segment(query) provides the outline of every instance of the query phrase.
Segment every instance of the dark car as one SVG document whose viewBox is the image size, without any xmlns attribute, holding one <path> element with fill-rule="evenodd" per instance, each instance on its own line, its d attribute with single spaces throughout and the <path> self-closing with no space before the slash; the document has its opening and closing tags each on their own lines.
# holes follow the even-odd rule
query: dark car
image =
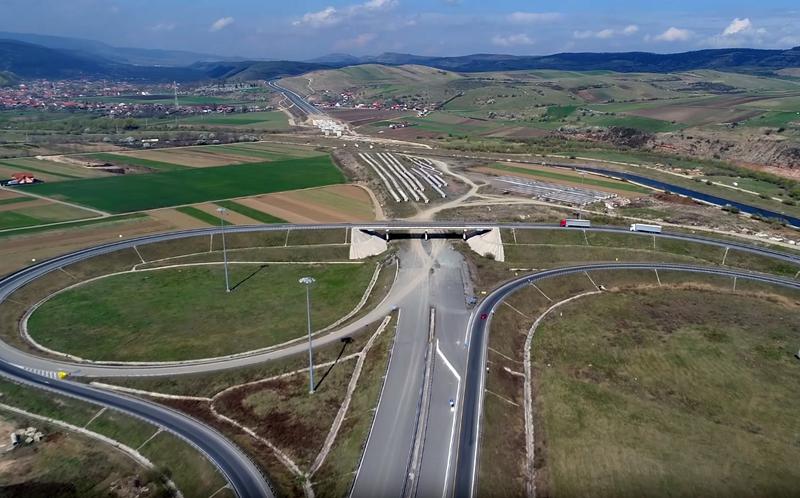
<svg viewBox="0 0 800 498">
<path fill-rule="evenodd" d="M 488 318 L 488 314 L 486 313 L 484 313 L 480 315 L 480 319 L 482 320 L 486 320 Z"/>
</svg>

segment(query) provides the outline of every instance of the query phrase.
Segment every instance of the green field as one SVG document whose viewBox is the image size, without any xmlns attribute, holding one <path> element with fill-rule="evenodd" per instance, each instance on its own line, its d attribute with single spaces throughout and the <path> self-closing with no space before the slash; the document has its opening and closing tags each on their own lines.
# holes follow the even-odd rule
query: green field
<svg viewBox="0 0 800 498">
<path fill-rule="evenodd" d="M 285 114 L 279 111 L 272 111 L 270 112 L 236 113 L 226 114 L 213 114 L 190 117 L 182 120 L 181 123 L 192 124 L 219 125 L 225 126 L 244 127 L 272 130 L 283 129 L 288 129 L 288 120 Z"/>
<path fill-rule="evenodd" d="M 59 168 L 58 166 L 50 167 L 42 161 L 23 159 L 9 159 L 0 161 L 0 166 L 3 166 L 2 170 L 8 170 L 12 172 L 22 172 L 33 173 L 35 176 L 47 179 L 51 181 L 56 181 L 78 179 L 82 177 L 72 172 L 64 172 L 69 168 Z"/>
<path fill-rule="evenodd" d="M 324 327 L 349 312 L 360 300 L 374 271 L 374 266 L 367 264 L 324 265 L 236 264 L 230 267 L 231 294 L 226 294 L 223 267 L 218 265 L 191 267 L 122 274 L 98 280 L 59 294 L 44 304 L 29 320 L 29 329 L 32 337 L 46 347 L 96 360 L 161 361 L 181 360 L 230 354 L 270 346 L 301 336 L 306 331 L 305 290 L 297 280 L 309 274 L 318 280 L 313 290 L 312 320 L 315 330 Z"/>
<path fill-rule="evenodd" d="M 138 157 L 109 153 L 95 153 L 86 155 L 87 158 L 103 161 L 117 165 L 127 165 L 138 166 L 163 172 L 190 169 L 190 167 L 182 165 L 147 159 Z"/>
<path fill-rule="evenodd" d="M 4 199 L 0 199 L 0 206 L 7 205 L 16 204 L 20 204 L 32 201 L 37 198 L 25 196 L 20 196 L 18 197 L 8 198 Z"/>
<path fill-rule="evenodd" d="M 61 204 L 52 203 L 45 205 L 28 207 L 23 203 L 19 209 L 11 211 L 0 211 L 0 229 L 12 229 L 65 221 L 69 221 L 96 216 L 96 214 L 76 207 Z"/>
<path fill-rule="evenodd" d="M 192 217 L 209 225 L 231 225 L 233 224 L 226 220 L 222 220 L 217 216 L 213 215 L 193 206 L 182 206 L 175 208 L 175 210 Z"/>
<path fill-rule="evenodd" d="M 26 234 L 31 234 L 48 231 L 62 230 L 100 225 L 107 225 L 134 220 L 140 220 L 147 219 L 147 215 L 142 213 L 133 213 L 129 214 L 86 220 L 71 221 L 56 225 L 39 226 L 35 225 L 25 228 L 13 229 L 0 232 L 0 238 Z"/>
<path fill-rule="evenodd" d="M 287 221 L 269 214 L 239 203 L 234 201 L 220 201 L 215 204 L 238 213 L 265 224 L 281 223 L 285 223 Z"/>
<path fill-rule="evenodd" d="M 45 183 L 24 187 L 34 193 L 68 201 L 114 213 L 121 213 L 260 194 L 343 183 L 346 179 L 326 155 L 312 158 L 191 169 L 139 175 L 129 175 L 49 184 Z"/>
<path fill-rule="evenodd" d="M 531 353 L 536 377 L 536 434 L 543 448 L 538 448 L 537 492 L 549 496 L 671 496 L 795 496 L 800 470 L 795 463 L 800 457 L 800 428 L 796 414 L 800 407 L 795 387 L 800 384 L 800 370 L 793 355 L 800 330 L 800 308 L 777 301 L 691 290 L 665 290 L 606 294 L 569 304 L 545 320 L 536 333 Z"/>
<path fill-rule="evenodd" d="M 747 126 L 764 127 L 791 127 L 800 128 L 800 111 L 771 111 L 750 119 L 743 123 Z"/>
</svg>

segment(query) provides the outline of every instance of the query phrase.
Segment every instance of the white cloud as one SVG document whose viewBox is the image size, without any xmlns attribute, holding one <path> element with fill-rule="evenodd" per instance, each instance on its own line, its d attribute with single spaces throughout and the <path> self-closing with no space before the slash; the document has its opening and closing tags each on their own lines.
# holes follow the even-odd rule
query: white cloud
<svg viewBox="0 0 800 498">
<path fill-rule="evenodd" d="M 606 39 L 614 37 L 616 33 L 613 29 L 604 29 L 599 31 L 594 35 L 598 38 L 602 39 Z"/>
<path fill-rule="evenodd" d="M 556 21 L 562 19 L 562 14 L 555 12 L 545 12 L 541 13 L 533 12 L 514 12 L 508 16 L 508 20 L 514 23 L 523 24 L 530 24 L 548 22 Z"/>
<path fill-rule="evenodd" d="M 360 15 L 367 15 L 389 10 L 393 8 L 398 4 L 398 0 L 369 0 L 363 3 L 355 4 L 338 9 L 332 6 L 327 7 L 319 11 L 306 13 L 299 19 L 292 22 L 293 26 L 309 26 L 315 28 L 331 26 L 336 25 L 344 21 Z"/>
<path fill-rule="evenodd" d="M 659 41 L 668 42 L 685 41 L 689 40 L 692 36 L 692 32 L 688 30 L 674 27 L 670 27 L 669 29 L 658 35 L 653 38 L 654 40 Z"/>
<path fill-rule="evenodd" d="M 149 28 L 152 31 L 162 32 L 165 31 L 171 31 L 175 29 L 176 25 L 175 23 L 159 23 L 155 25 L 154 25 Z"/>
<path fill-rule="evenodd" d="M 519 34 L 513 34 L 505 36 L 501 35 L 497 35 L 492 38 L 492 43 L 495 45 L 504 47 L 533 45 L 536 42 L 526 34 L 521 33 Z"/>
<path fill-rule="evenodd" d="M 212 32 L 216 32 L 221 30 L 229 26 L 234 23 L 234 17 L 223 17 L 213 22 L 209 29 Z"/>
<path fill-rule="evenodd" d="M 763 28 L 756 28 L 749 18 L 735 18 L 720 34 L 710 37 L 705 41 L 710 45 L 718 47 L 749 46 L 763 45 L 768 34 L 767 30 Z"/>
<path fill-rule="evenodd" d="M 608 28 L 597 31 L 585 30 L 587 31 L 577 31 L 573 32 L 573 37 L 577 39 L 586 39 L 590 38 L 607 39 L 613 38 L 619 36 L 631 36 L 639 31 L 639 27 L 636 25 L 629 25 L 619 29 Z"/>
<path fill-rule="evenodd" d="M 636 25 L 631 24 L 622 29 L 622 34 L 627 35 L 632 35 L 638 32 L 640 28 Z"/>
<path fill-rule="evenodd" d="M 332 7 L 328 7 L 323 10 L 304 14 L 302 18 L 292 23 L 295 25 L 307 25 L 313 27 L 318 27 L 334 25 L 340 22 L 341 18 L 336 8 Z"/>
<path fill-rule="evenodd" d="M 725 29 L 722 34 L 724 36 L 730 36 L 735 35 L 739 33 L 747 31 L 752 30 L 752 21 L 748 18 L 740 19 L 736 17 Z"/>
</svg>

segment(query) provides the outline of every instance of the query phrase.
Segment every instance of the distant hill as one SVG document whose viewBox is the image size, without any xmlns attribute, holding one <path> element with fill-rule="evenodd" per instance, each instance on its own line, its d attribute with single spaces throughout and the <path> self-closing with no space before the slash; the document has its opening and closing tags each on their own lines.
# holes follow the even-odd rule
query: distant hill
<svg viewBox="0 0 800 498">
<path fill-rule="evenodd" d="M 43 78 L 60 79 L 84 77 L 147 81 L 264 80 L 297 75 L 317 70 L 376 64 L 391 66 L 422 66 L 454 72 L 478 72 L 547 69 L 580 71 L 603 70 L 622 72 L 656 72 L 660 73 L 708 69 L 756 73 L 769 73 L 786 68 L 800 68 L 800 47 L 788 50 L 728 49 L 704 50 L 674 54 L 657 54 L 641 52 L 613 53 L 564 53 L 545 56 L 517 56 L 493 54 L 478 54 L 455 57 L 429 57 L 395 53 L 387 53 L 376 56 L 356 57 L 345 54 L 331 54 L 312 61 L 206 60 L 197 61 L 198 57 L 216 57 L 188 52 L 142 49 L 116 48 L 99 42 L 69 38 L 13 34 L 46 43 L 50 46 L 11 39 L 0 39 L 0 71 L 12 72 L 20 78 Z"/>
<path fill-rule="evenodd" d="M 308 62 L 282 61 L 246 61 L 244 62 L 222 62 L 198 63 L 191 66 L 192 69 L 200 70 L 212 78 L 218 79 L 242 81 L 263 80 L 273 79 L 284 76 L 293 76 L 316 70 L 341 67 Z"/>
<path fill-rule="evenodd" d="M 571 70 L 575 71 L 604 70 L 623 72 L 656 72 L 661 73 L 702 69 L 745 71 L 751 72 L 782 69 L 788 67 L 800 67 L 800 46 L 789 50 L 768 50 L 739 48 L 729 49 L 713 49 L 671 54 L 659 54 L 643 52 L 605 53 L 563 53 L 544 56 L 517 56 L 497 54 L 477 54 L 454 57 L 425 57 L 408 54 L 392 53 L 348 59 L 340 55 L 339 61 L 349 60 L 348 64 L 354 64 L 353 59 L 359 64 L 405 65 L 409 64 L 420 65 L 460 72 L 477 72 L 523 70 Z M 336 59 L 330 59 L 330 64 L 336 64 Z"/>
<path fill-rule="evenodd" d="M 118 79 L 122 80 L 161 81 L 246 80 L 265 80 L 285 76 L 292 76 L 315 70 L 330 68 L 330 66 L 305 62 L 281 61 L 230 61 L 198 62 L 191 65 L 181 67 L 125 64 L 97 56 L 69 50 L 58 50 L 21 41 L 0 39 L 0 71 L 6 71 L 14 74 L 21 78 L 36 78 L 65 79 L 87 77 Z"/>
<path fill-rule="evenodd" d="M 168 66 L 187 66 L 197 62 L 206 61 L 242 61 L 242 58 L 232 58 L 216 55 L 197 53 L 188 51 L 116 47 L 94 40 L 75 38 L 23 33 L 0 32 L 0 39 L 16 40 L 58 50 L 70 52 L 74 55 L 92 58 L 97 57 L 119 63 L 145 66 L 149 65 Z"/>
<path fill-rule="evenodd" d="M 66 79 L 84 77 L 94 77 L 114 79 L 156 81 L 190 81 L 208 79 L 207 75 L 195 69 L 184 67 L 137 66 L 118 63 L 97 57 L 78 55 L 72 52 L 53 49 L 20 41 L 0 39 L 0 71 L 8 71 L 22 78 L 37 78 Z"/>
<path fill-rule="evenodd" d="M 18 83 L 18 77 L 12 73 L 8 72 L 0 71 L 0 87 L 14 85 Z"/>
</svg>

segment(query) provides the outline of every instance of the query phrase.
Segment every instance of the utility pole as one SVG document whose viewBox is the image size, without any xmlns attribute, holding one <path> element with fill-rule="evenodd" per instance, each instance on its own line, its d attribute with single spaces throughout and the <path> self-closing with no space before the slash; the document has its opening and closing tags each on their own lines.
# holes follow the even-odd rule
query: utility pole
<svg viewBox="0 0 800 498">
<path fill-rule="evenodd" d="M 314 382 L 313 365 L 312 340 L 311 332 L 310 293 L 311 286 L 315 283 L 315 279 L 311 277 L 303 277 L 298 281 L 306 287 L 307 319 L 308 344 L 309 368 L 309 393 L 312 394 L 315 392 Z"/>
<path fill-rule="evenodd" d="M 224 266 L 225 284 L 226 288 L 226 292 L 230 293 L 229 277 L 228 270 L 228 264 L 226 247 L 225 234 L 225 225 L 224 216 L 227 210 L 224 208 L 220 207 L 216 209 L 218 210 L 220 217 L 220 221 L 222 241 L 223 250 Z"/>
</svg>

